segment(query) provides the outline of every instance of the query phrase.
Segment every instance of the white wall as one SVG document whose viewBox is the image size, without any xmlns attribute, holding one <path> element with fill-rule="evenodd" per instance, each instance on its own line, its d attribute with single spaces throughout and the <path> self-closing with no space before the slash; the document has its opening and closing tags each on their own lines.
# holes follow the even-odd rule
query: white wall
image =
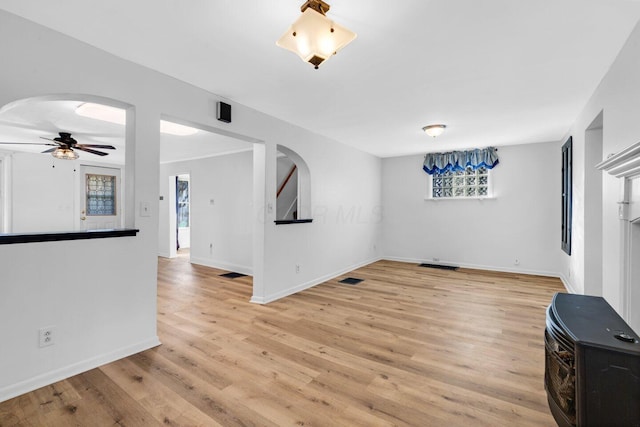
<svg viewBox="0 0 640 427">
<path fill-rule="evenodd" d="M 184 173 L 190 173 L 191 262 L 252 275 L 253 223 L 255 219 L 253 204 L 253 155 L 252 150 L 240 153 L 213 157 L 197 160 L 163 164 L 160 168 L 160 194 L 164 197 L 159 206 L 162 212 L 160 224 L 159 255 L 169 256 L 169 248 L 170 234 L 175 235 L 175 227 L 170 228 L 168 211 L 175 210 L 175 199 L 171 202 L 169 177 Z"/>
<path fill-rule="evenodd" d="M 561 255 L 563 273 L 568 279 L 573 290 L 578 293 L 585 293 L 585 272 L 587 268 L 585 259 L 592 251 L 589 241 L 589 236 L 585 231 L 585 215 L 590 201 L 584 197 L 590 192 L 590 188 L 585 188 L 585 175 L 592 164 L 587 164 L 586 143 L 586 131 L 597 116 L 603 113 L 603 159 L 631 145 L 640 139 L 640 58 L 640 29 L 637 25 L 605 77 L 572 126 L 567 135 L 573 135 L 574 164 L 573 225 L 572 256 Z M 619 180 L 603 172 L 602 218 L 602 296 L 619 312 L 622 306 L 621 293 L 621 222 L 618 218 L 618 202 L 621 198 Z"/>
<path fill-rule="evenodd" d="M 12 221 L 11 232 L 69 231 L 74 230 L 75 198 L 79 169 L 77 163 L 63 160 L 57 160 L 49 155 L 26 153 L 13 153 L 12 158 L 12 171 L 10 182 L 12 189 L 12 197 L 9 205 L 12 212 Z"/>
<path fill-rule="evenodd" d="M 102 165 L 98 162 L 86 161 L 72 161 L 56 159 L 49 155 L 18 152 L 5 154 L 12 165 L 7 172 L 5 178 L 10 189 L 8 193 L 12 195 L 5 200 L 6 207 L 10 214 L 7 223 L 7 232 L 16 233 L 72 231 L 77 228 L 76 220 L 81 216 L 80 197 L 82 178 L 80 174 L 82 164 L 97 166 Z"/>
<path fill-rule="evenodd" d="M 492 171 L 493 193 L 496 199 L 482 200 L 426 200 L 429 176 L 422 169 L 423 155 L 389 158 L 383 159 L 382 178 L 382 197 L 384 209 L 383 244 L 385 258 L 414 262 L 431 262 L 438 257 L 439 262 L 474 268 L 530 273 L 557 276 L 559 270 L 560 242 L 560 177 L 558 169 L 560 150 L 560 143 L 541 143 L 530 145 L 519 145 L 500 147 L 498 152 L 500 163 Z"/>
<path fill-rule="evenodd" d="M 255 157 L 265 157 L 265 170 L 258 170 L 254 164 L 254 173 L 263 176 L 266 183 L 264 208 L 259 221 L 264 221 L 265 244 L 263 256 L 264 267 L 257 261 L 259 257 L 254 254 L 254 271 L 258 268 L 264 268 L 264 279 L 269 287 L 264 287 L 254 279 L 254 294 L 252 300 L 261 304 L 309 287 L 379 259 L 381 222 L 380 159 L 296 127 L 291 127 L 279 136 L 268 138 L 263 150 L 254 150 Z M 313 222 L 309 224 L 275 225 L 276 213 L 276 144 L 292 149 L 306 161 L 310 174 L 311 215 Z"/>
<path fill-rule="evenodd" d="M 3 276 L 0 291 L 0 336 L 3 342 L 0 357 L 0 401 L 157 344 L 156 327 L 156 293 L 159 216 L 159 120 L 161 116 L 172 117 L 251 142 L 265 141 L 254 148 L 253 243 L 254 302 L 267 302 L 307 287 L 376 259 L 379 246 L 380 160 L 374 157 L 228 100 L 233 108 L 233 123 L 225 124 L 215 120 L 216 103 L 220 97 L 124 60 L 0 10 L 0 40 L 11 41 L 0 45 L 3 62 L 12 66 L 0 68 L 0 106 L 22 99 L 51 94 L 67 94 L 70 99 L 84 99 L 84 94 L 107 98 L 119 106 L 128 106 L 126 182 L 126 226 L 141 230 L 136 237 L 65 242 L 0 245 L 0 270 Z M 276 144 L 292 148 L 307 161 L 311 174 L 311 205 L 315 212 L 313 224 L 275 226 L 275 209 L 266 209 L 267 205 L 275 206 Z M 38 327 L 57 326 L 57 343 L 43 350 L 37 347 Z M 141 203 L 149 203 L 151 216 L 140 216 Z M 52 67 L 62 56 L 66 59 L 64 67 Z M 302 267 L 296 274 L 295 263 Z"/>
</svg>

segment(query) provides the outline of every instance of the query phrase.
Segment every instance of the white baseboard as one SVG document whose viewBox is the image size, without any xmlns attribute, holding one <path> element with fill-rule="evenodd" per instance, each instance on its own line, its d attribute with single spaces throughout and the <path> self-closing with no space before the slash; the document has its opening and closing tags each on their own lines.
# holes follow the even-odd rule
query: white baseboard
<svg viewBox="0 0 640 427">
<path fill-rule="evenodd" d="M 577 291 L 569 280 L 562 274 L 560 274 L 559 277 L 568 293 L 578 294 L 581 293 Z"/>
<path fill-rule="evenodd" d="M 202 265 L 208 267 L 235 272 L 248 275 L 253 275 L 253 269 L 251 266 L 247 266 L 239 265 L 220 260 L 215 260 L 203 258 L 195 257 L 191 257 L 190 262 L 194 264 Z"/>
<path fill-rule="evenodd" d="M 147 340 L 101 355 L 66 366 L 2 388 L 0 388 L 0 402 L 4 401 L 65 379 L 98 367 L 143 351 L 157 346 L 161 344 L 157 336 Z"/>
<path fill-rule="evenodd" d="M 480 270 L 502 272 L 530 275 L 535 275 L 549 277 L 555 277 L 560 279 L 568 290 L 567 284 L 560 273 L 538 270 L 534 270 L 519 268 L 492 266 L 482 265 L 476 264 L 460 263 L 453 261 L 441 261 L 435 262 L 427 260 L 423 260 L 410 258 L 394 257 L 383 257 L 384 260 L 394 261 L 418 264 L 423 263 L 428 263 L 446 265 L 457 266 L 461 268 L 477 269 Z"/>
<path fill-rule="evenodd" d="M 307 289 L 327 281 L 344 274 L 375 262 L 381 260 L 381 258 L 377 257 L 350 266 L 309 281 L 293 287 L 264 297 L 252 296 L 250 302 L 260 304 L 266 304 L 282 298 Z"/>
</svg>

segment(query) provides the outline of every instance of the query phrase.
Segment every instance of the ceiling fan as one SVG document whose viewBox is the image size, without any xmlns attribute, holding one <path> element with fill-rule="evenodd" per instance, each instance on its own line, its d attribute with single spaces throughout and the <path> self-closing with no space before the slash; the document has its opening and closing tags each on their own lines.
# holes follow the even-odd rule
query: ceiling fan
<svg viewBox="0 0 640 427">
<path fill-rule="evenodd" d="M 44 139 L 55 143 L 24 143 L 2 142 L 0 144 L 31 145 L 42 145 L 54 147 L 41 152 L 44 153 L 50 153 L 55 157 L 61 159 L 73 160 L 78 158 L 80 156 L 73 150 L 79 150 L 100 156 L 105 156 L 110 153 L 96 150 L 94 148 L 115 150 L 116 149 L 113 145 L 90 144 L 78 144 L 76 140 L 72 138 L 71 133 L 65 132 L 59 132 L 59 137 L 51 138 L 40 137 Z"/>
</svg>

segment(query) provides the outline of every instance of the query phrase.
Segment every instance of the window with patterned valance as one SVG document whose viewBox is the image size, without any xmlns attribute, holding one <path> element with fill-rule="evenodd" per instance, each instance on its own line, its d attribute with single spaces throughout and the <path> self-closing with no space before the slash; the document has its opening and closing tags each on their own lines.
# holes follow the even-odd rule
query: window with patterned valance
<svg viewBox="0 0 640 427">
<path fill-rule="evenodd" d="M 496 147 L 488 147 L 487 148 L 462 151 L 456 151 L 441 153 L 429 153 L 425 155 L 423 170 L 431 176 L 431 186 L 430 197 L 434 199 L 443 198 L 481 198 L 490 196 L 490 172 L 499 162 Z"/>
</svg>

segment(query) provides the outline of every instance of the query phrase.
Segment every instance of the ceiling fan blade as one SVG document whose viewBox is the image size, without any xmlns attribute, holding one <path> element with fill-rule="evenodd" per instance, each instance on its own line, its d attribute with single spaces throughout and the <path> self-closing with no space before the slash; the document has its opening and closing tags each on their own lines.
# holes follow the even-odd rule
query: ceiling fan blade
<svg viewBox="0 0 640 427">
<path fill-rule="evenodd" d="M 43 146 L 41 145 L 52 146 L 57 146 L 57 144 L 43 143 L 28 143 L 10 142 L 0 142 L 0 144 L 5 144 L 24 145 L 38 145 Z"/>
<path fill-rule="evenodd" d="M 81 148 L 79 147 L 88 148 L 96 148 L 107 149 L 111 149 L 115 150 L 116 149 L 115 147 L 111 145 L 91 144 L 78 144 L 73 147 L 75 148 Z"/>
<path fill-rule="evenodd" d="M 57 150 L 58 148 L 57 146 L 56 148 L 52 148 L 41 152 L 42 153 L 50 153 Z"/>
<path fill-rule="evenodd" d="M 39 138 L 44 139 L 46 140 L 55 142 L 58 145 L 64 145 L 63 143 L 50 138 L 42 137 Z M 51 145 L 53 144 L 49 144 L 47 145 Z"/>
<path fill-rule="evenodd" d="M 80 150 L 93 154 L 101 156 L 105 156 L 109 154 L 104 152 L 94 150 L 80 146 L 74 146 L 73 149 L 77 149 Z"/>
</svg>

